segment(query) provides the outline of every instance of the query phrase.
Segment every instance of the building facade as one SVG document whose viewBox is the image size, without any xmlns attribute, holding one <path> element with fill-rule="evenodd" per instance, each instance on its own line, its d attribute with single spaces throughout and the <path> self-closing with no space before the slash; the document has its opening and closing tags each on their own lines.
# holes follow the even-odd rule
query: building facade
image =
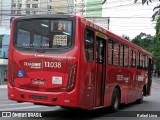
<svg viewBox="0 0 160 120">
<path fill-rule="evenodd" d="M 64 1 L 56 0 L 0 0 L 0 10 L 2 14 L 1 13 L 0 20 L 0 25 L 6 26 L 10 27 L 10 20 L 12 17 L 21 16 L 31 15 L 44 14 L 65 14 L 76 15 L 84 17 L 102 17 L 102 0 L 62 0 Z"/>
<path fill-rule="evenodd" d="M 63 1 L 57 0 L 49 0 L 48 3 L 48 13 L 51 14 L 68 14 L 69 4 L 68 5 L 68 0 L 61 0 Z"/>
<path fill-rule="evenodd" d="M 77 15 L 85 17 L 102 17 L 102 0 L 74 0 L 74 15 Z"/>
<path fill-rule="evenodd" d="M 86 0 L 86 17 L 102 17 L 102 0 Z"/>
<path fill-rule="evenodd" d="M 30 15 L 43 14 L 47 13 L 47 10 L 48 0 L 12 0 L 12 1 L 11 5 L 12 3 L 11 12 L 12 16 L 19 16 Z"/>
<path fill-rule="evenodd" d="M 8 58 L 8 54 L 9 42 L 10 36 L 8 35 L 2 35 L 2 41 L 1 42 L 2 46 L 0 46 L 1 50 L 0 55 L 0 85 L 3 84 L 4 84 L 4 83 L 7 79 L 7 72 Z"/>
<path fill-rule="evenodd" d="M 86 1 L 88 0 L 74 0 L 74 15 L 83 16 L 81 17 L 86 17 L 86 8 L 87 2 Z"/>
<path fill-rule="evenodd" d="M 26 15 L 32 15 L 43 14 L 47 14 L 48 12 L 48 0 L 26 0 L 26 7 L 25 5 L 26 11 Z"/>
<path fill-rule="evenodd" d="M 10 37 L 9 35 L 3 35 L 2 40 L 2 44 L 0 57 L 6 59 L 8 59 L 8 50 Z"/>
<path fill-rule="evenodd" d="M 62 0 L 64 1 L 56 0 L 12 0 L 11 3 L 11 15 L 14 16 L 32 15 L 43 14 L 72 14 L 74 13 L 74 1 L 76 0 Z"/>
<path fill-rule="evenodd" d="M 10 22 L 11 8 L 11 0 L 0 0 L 0 27 L 6 28 L 6 29 L 10 28 Z"/>
</svg>

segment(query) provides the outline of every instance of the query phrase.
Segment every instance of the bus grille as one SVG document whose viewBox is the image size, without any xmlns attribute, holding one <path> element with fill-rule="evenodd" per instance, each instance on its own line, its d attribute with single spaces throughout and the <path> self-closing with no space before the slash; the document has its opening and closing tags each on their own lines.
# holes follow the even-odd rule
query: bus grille
<svg viewBox="0 0 160 120">
<path fill-rule="evenodd" d="M 30 95 L 29 98 L 38 99 L 47 100 L 49 98 L 46 96 L 42 96 Z"/>
</svg>

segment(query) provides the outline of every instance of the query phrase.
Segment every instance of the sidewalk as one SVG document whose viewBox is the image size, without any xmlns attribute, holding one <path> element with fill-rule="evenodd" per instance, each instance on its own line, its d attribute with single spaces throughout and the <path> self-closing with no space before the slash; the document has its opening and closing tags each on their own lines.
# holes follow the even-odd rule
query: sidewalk
<svg viewBox="0 0 160 120">
<path fill-rule="evenodd" d="M 7 87 L 6 83 L 5 85 L 0 85 L 0 88 L 7 88 Z"/>
<path fill-rule="evenodd" d="M 153 79 L 158 80 L 160 80 L 160 77 L 157 77 L 153 76 Z"/>
</svg>

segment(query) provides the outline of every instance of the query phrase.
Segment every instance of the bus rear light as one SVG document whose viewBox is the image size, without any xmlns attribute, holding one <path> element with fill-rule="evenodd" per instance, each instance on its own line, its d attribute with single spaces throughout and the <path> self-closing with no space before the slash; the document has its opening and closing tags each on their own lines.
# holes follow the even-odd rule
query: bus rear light
<svg viewBox="0 0 160 120">
<path fill-rule="evenodd" d="M 14 94 L 8 94 L 12 97 L 14 97 Z"/>
<path fill-rule="evenodd" d="M 72 101 L 70 100 L 64 100 L 64 102 L 68 103 Z"/>
<path fill-rule="evenodd" d="M 76 80 L 76 75 L 77 67 L 77 63 L 75 63 L 71 68 L 68 79 L 67 90 L 69 92 L 73 90 L 75 86 Z"/>
<path fill-rule="evenodd" d="M 44 53 L 47 52 L 43 49 L 36 49 L 36 52 L 40 53 Z"/>
<path fill-rule="evenodd" d="M 76 16 L 71 16 L 73 15 L 69 16 L 70 18 L 74 18 Z"/>
</svg>

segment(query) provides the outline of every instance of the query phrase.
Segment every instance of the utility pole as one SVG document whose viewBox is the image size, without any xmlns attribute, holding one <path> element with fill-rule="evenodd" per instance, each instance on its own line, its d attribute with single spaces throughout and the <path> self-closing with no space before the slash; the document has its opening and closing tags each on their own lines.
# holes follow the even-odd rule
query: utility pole
<svg viewBox="0 0 160 120">
<path fill-rule="evenodd" d="M 3 5 L 3 0 L 0 0 L 0 8 L 1 12 L 0 17 L 0 26 L 2 23 L 2 10 L 3 12 L 2 5 L 3 7 L 2 3 Z"/>
<path fill-rule="evenodd" d="M 108 17 L 108 31 L 110 28 L 110 17 Z"/>
</svg>

